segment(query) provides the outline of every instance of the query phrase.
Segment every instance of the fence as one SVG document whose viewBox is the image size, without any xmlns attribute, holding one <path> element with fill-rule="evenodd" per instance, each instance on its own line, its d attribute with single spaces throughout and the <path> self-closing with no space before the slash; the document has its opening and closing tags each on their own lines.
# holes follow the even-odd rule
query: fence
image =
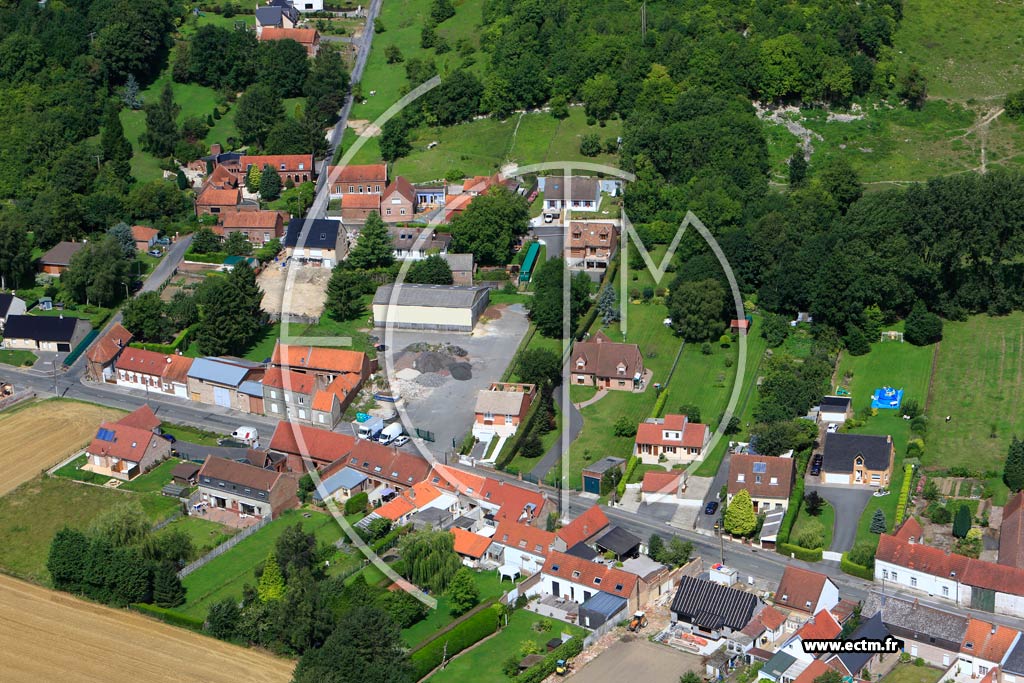
<svg viewBox="0 0 1024 683">
<path fill-rule="evenodd" d="M 202 557 L 187 565 L 183 569 L 178 572 L 179 579 L 183 578 L 233 547 L 246 538 L 252 535 L 257 531 L 268 524 L 271 520 L 271 516 L 265 516 L 258 523 L 243 530 L 225 542 L 219 545 Z"/>
<path fill-rule="evenodd" d="M 71 367 L 74 363 L 85 351 L 89 347 L 99 334 L 99 330 L 94 329 L 89 332 L 68 356 L 64 359 L 63 364 L 66 367 Z"/>
</svg>

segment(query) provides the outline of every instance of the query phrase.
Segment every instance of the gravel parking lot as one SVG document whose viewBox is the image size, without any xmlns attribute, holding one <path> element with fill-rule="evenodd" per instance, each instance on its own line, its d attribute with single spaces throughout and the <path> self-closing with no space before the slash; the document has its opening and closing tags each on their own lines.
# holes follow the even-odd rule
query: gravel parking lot
<svg viewBox="0 0 1024 683">
<path fill-rule="evenodd" d="M 576 683 L 619 683 L 632 680 L 641 672 L 644 683 L 678 683 L 680 676 L 688 671 L 695 671 L 703 677 L 704 669 L 699 656 L 682 652 L 666 646 L 651 642 L 642 637 L 628 642 L 622 641 L 615 643 L 571 677 Z"/>
<path fill-rule="evenodd" d="M 377 358 L 388 366 L 392 389 L 403 396 L 411 423 L 405 425 L 407 432 L 414 435 L 416 428 L 432 431 L 436 441 L 427 445 L 436 458 L 443 459 L 444 451 L 452 449 L 452 439 L 458 445 L 472 427 L 477 392 L 500 378 L 513 356 L 528 327 L 525 311 L 520 304 L 500 308 L 501 315 L 480 323 L 471 335 L 395 330 L 389 339 L 379 332 L 388 349 Z M 419 368 L 412 367 L 410 358 L 403 354 L 407 348 L 441 347 L 448 344 L 466 351 L 466 356 L 453 358 L 455 363 L 443 366 L 433 351 L 419 354 Z M 409 379 L 395 377 L 395 370 L 401 376 Z"/>
</svg>

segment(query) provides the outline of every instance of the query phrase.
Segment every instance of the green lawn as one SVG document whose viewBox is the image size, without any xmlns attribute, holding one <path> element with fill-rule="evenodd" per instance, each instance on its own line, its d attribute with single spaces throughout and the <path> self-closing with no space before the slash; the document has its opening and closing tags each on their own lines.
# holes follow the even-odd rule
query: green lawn
<svg viewBox="0 0 1024 683">
<path fill-rule="evenodd" d="M 23 350 L 5 350 L 0 350 L 0 363 L 18 367 L 25 366 L 31 366 L 39 359 L 36 355 L 29 351 Z"/>
<path fill-rule="evenodd" d="M 87 463 L 87 456 L 82 454 L 58 469 L 52 473 L 56 476 L 71 480 L 102 485 L 109 481 L 110 477 L 97 474 L 93 472 L 81 469 L 81 467 Z"/>
<path fill-rule="evenodd" d="M 161 431 L 168 434 L 173 435 L 176 439 L 200 445 L 211 446 L 219 445 L 217 440 L 225 436 L 183 425 L 168 423 L 161 424 Z"/>
<path fill-rule="evenodd" d="M 248 350 L 242 357 L 255 362 L 262 362 L 271 357 L 276 344 L 279 341 L 281 324 L 275 323 L 266 327 L 262 336 L 253 347 Z"/>
<path fill-rule="evenodd" d="M 305 520 L 299 511 L 288 511 L 259 531 L 242 541 L 236 546 L 189 575 L 182 581 L 188 593 L 186 604 L 177 610 L 187 615 L 200 618 L 205 617 L 210 605 L 226 597 L 240 597 L 244 583 L 255 583 L 253 568 L 264 560 L 278 538 L 285 528 L 300 521 L 306 531 L 312 531 L 320 542 L 332 543 L 341 537 L 342 529 L 330 515 L 314 511 L 309 513 L 313 517 Z"/>
<path fill-rule="evenodd" d="M 942 676 L 944 670 L 927 666 L 918 666 L 909 663 L 905 664 L 898 664 L 886 675 L 880 680 L 884 683 L 937 683 Z"/>
<path fill-rule="evenodd" d="M 158 532 L 158 534 L 168 533 L 171 529 L 185 532 L 192 541 L 195 552 L 195 558 L 200 557 L 217 545 L 223 542 L 237 531 L 217 523 L 199 517 L 189 516 L 184 516 L 169 524 Z"/>
<path fill-rule="evenodd" d="M 807 513 L 802 502 L 790 535 L 791 542 L 795 543 L 796 538 L 803 528 L 806 525 L 812 520 L 816 520 L 821 523 L 824 529 L 823 542 L 822 548 L 828 550 L 831 546 L 835 520 L 835 514 L 834 509 L 830 504 L 825 504 L 817 517 L 813 517 Z"/>
<path fill-rule="evenodd" d="M 345 321 L 336 321 L 329 312 L 324 312 L 316 325 L 289 324 L 280 326 L 280 338 L 287 343 L 294 343 L 293 338 L 316 337 L 350 337 L 352 341 L 350 349 L 365 352 L 370 358 L 376 358 L 376 351 L 369 339 L 370 332 L 363 331 L 369 329 L 368 321 L 372 314 L 371 307 L 372 295 L 366 295 L 364 299 L 365 313 L 351 320 Z"/>
<path fill-rule="evenodd" d="M 587 632 L 581 627 L 552 619 L 548 619 L 523 609 L 514 611 L 508 620 L 508 624 L 496 635 L 453 659 L 447 666 L 427 679 L 430 683 L 460 683 L 471 680 L 475 683 L 508 683 L 508 678 L 502 671 L 502 664 L 511 656 L 518 655 L 523 643 L 530 641 L 537 646 L 537 652 L 544 652 L 547 641 L 565 632 L 581 637 Z M 534 624 L 543 620 L 553 625 L 550 630 L 545 632 L 534 630 Z"/>
<path fill-rule="evenodd" d="M 172 482 L 171 475 L 171 471 L 182 461 L 176 458 L 169 458 L 148 472 L 137 477 L 131 481 L 122 484 L 120 488 L 138 492 L 160 492 L 163 487 Z"/>
<path fill-rule="evenodd" d="M 91 325 L 95 328 L 101 328 L 113 313 L 112 309 L 95 306 L 84 306 L 80 308 L 59 310 L 58 309 L 44 310 L 32 309 L 31 315 L 51 317 L 72 317 L 89 320 Z"/>
<path fill-rule="evenodd" d="M 437 631 L 451 623 L 455 619 L 449 612 L 450 606 L 446 595 L 439 595 L 436 609 L 430 611 L 425 619 L 402 631 L 401 636 L 404 643 L 410 647 L 414 646 L 428 639 Z M 490 571 L 474 571 L 473 576 L 476 582 L 481 602 L 499 596 L 512 587 L 511 582 L 500 584 L 496 572 Z"/>
<path fill-rule="evenodd" d="M 149 519 L 154 522 L 167 517 L 178 508 L 178 501 L 155 494 L 131 494 L 94 486 L 83 485 L 61 477 L 39 477 L 24 484 L 0 499 L 0 561 L 0 567 L 6 572 L 19 577 L 45 584 L 49 581 L 46 563 L 50 542 L 54 534 L 65 525 L 84 530 L 98 515 L 128 500 L 138 500 Z"/>
<path fill-rule="evenodd" d="M 982 474 L 990 470 L 1001 472 L 1011 437 L 1024 435 L 1024 401 L 1020 389 L 1021 377 L 1024 372 L 1024 313 L 1016 312 L 1004 317 L 975 316 L 964 322 L 945 322 L 943 339 L 938 348 L 930 414 L 929 431 L 923 463 L 928 468 L 964 467 Z M 943 420 L 946 415 L 953 417 L 948 424 Z M 996 438 L 990 437 L 994 423 Z"/>
<path fill-rule="evenodd" d="M 851 392 L 854 410 L 858 411 L 870 402 L 870 397 L 874 390 L 885 385 L 905 389 L 904 400 L 914 399 L 924 405 L 927 395 L 929 378 L 934 350 L 934 346 L 918 347 L 908 343 L 890 342 L 877 342 L 872 344 L 870 353 L 858 357 L 842 354 L 837 377 Z M 870 532 L 869 528 L 875 509 L 882 508 L 891 530 L 893 525 L 899 491 L 904 477 L 903 460 L 909 435 L 909 423 L 893 410 L 880 410 L 876 416 L 869 418 L 863 427 L 850 430 L 853 434 L 892 435 L 895 448 L 894 468 L 888 496 L 870 499 L 859 521 L 856 542 L 867 541 L 877 543 L 878 536 Z"/>
</svg>

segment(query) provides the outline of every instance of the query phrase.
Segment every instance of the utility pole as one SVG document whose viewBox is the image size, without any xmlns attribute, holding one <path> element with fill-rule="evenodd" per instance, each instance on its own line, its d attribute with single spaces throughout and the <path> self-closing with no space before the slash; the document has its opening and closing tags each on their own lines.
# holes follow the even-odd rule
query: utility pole
<svg viewBox="0 0 1024 683">
<path fill-rule="evenodd" d="M 720 530 L 719 536 L 720 540 L 721 558 L 721 564 L 725 565 L 724 546 L 724 536 L 721 532 L 725 529 Z"/>
</svg>

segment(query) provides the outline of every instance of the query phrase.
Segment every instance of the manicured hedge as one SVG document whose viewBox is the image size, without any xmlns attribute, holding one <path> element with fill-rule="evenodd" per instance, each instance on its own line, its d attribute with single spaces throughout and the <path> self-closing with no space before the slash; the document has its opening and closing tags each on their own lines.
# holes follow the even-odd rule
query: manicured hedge
<svg viewBox="0 0 1024 683">
<path fill-rule="evenodd" d="M 169 609 L 162 608 L 155 605 L 140 603 L 135 603 L 130 606 L 136 611 L 156 618 L 169 624 L 186 628 L 197 631 L 202 631 L 204 623 L 202 618 L 188 616 Z"/>
<path fill-rule="evenodd" d="M 184 351 L 191 343 L 198 324 L 186 328 L 179 333 L 169 344 L 163 344 L 136 342 L 130 344 L 131 347 L 138 348 L 168 355 L 172 355 L 179 350 Z"/>
<path fill-rule="evenodd" d="M 567 661 L 579 654 L 583 648 L 583 640 L 578 637 L 573 637 L 547 655 L 544 660 L 518 675 L 515 679 L 516 683 L 539 683 L 555 672 L 558 660 L 563 659 Z"/>
<path fill-rule="evenodd" d="M 227 252 L 214 252 L 203 254 L 198 254 L 190 250 L 186 254 L 184 258 L 185 262 L 193 262 L 200 263 L 221 265 L 228 256 Z"/>
<path fill-rule="evenodd" d="M 639 462 L 639 457 L 632 455 L 628 458 L 625 471 L 617 486 L 617 494 L 619 501 L 624 496 L 627 482 L 634 473 Z"/>
<path fill-rule="evenodd" d="M 914 469 L 912 464 L 906 464 L 904 468 L 904 476 L 899 495 L 893 529 L 899 527 L 903 520 L 909 498 L 910 489 L 913 482 L 913 475 Z"/>
<path fill-rule="evenodd" d="M 501 605 L 494 605 L 484 609 L 470 617 L 451 630 L 428 642 L 412 654 L 410 659 L 414 670 L 416 680 L 421 679 L 441 664 L 446 653 L 449 658 L 497 631 L 500 619 Z"/>
<path fill-rule="evenodd" d="M 870 581 L 874 581 L 874 574 L 873 570 L 861 565 L 854 563 L 847 558 L 847 553 L 843 553 L 841 560 L 841 568 L 845 573 Z"/>
<path fill-rule="evenodd" d="M 810 549 L 793 544 L 787 543 L 777 543 L 776 548 L 778 553 L 788 556 L 792 555 L 801 560 L 811 562 L 816 562 L 822 559 L 822 548 Z"/>
<path fill-rule="evenodd" d="M 660 418 L 665 408 L 669 392 L 667 386 L 662 389 L 662 390 L 655 403 L 652 413 L 652 417 L 656 418 Z"/>
</svg>

